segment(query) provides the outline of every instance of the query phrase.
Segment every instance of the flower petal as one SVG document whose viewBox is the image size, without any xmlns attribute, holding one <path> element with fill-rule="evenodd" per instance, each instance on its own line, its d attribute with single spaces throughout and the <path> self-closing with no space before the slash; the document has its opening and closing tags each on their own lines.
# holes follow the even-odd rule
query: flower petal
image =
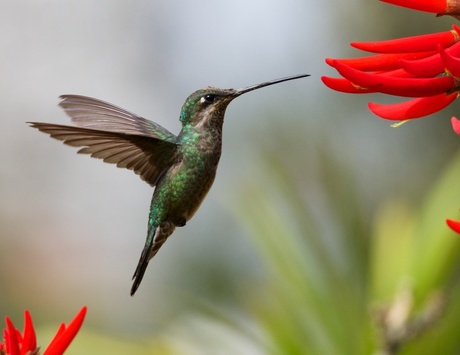
<svg viewBox="0 0 460 355">
<path fill-rule="evenodd" d="M 360 71 L 352 68 L 338 61 L 334 61 L 334 66 L 342 76 L 349 80 L 356 85 L 383 93 L 399 96 L 408 97 L 416 97 L 433 96 L 450 91 L 454 86 L 454 79 L 450 76 L 431 78 L 404 78 L 373 74 Z"/>
<path fill-rule="evenodd" d="M 354 42 L 350 43 L 351 46 L 358 49 L 370 52 L 379 53 L 405 53 L 412 52 L 433 51 L 437 50 L 439 44 L 447 48 L 459 40 L 458 35 L 455 30 L 447 31 L 422 35 L 408 37 L 376 42 Z"/>
<path fill-rule="evenodd" d="M 444 65 L 439 54 L 438 53 L 428 57 L 416 60 L 409 60 L 403 59 L 399 60 L 399 64 L 403 69 L 412 74 L 419 77 L 426 78 L 434 77 L 438 75 L 444 71 Z"/>
<path fill-rule="evenodd" d="M 36 347 L 36 335 L 30 314 L 26 309 L 25 313 L 25 317 L 23 335 L 23 340 L 21 350 L 21 355 L 25 355 L 29 352 L 35 351 Z"/>
<path fill-rule="evenodd" d="M 460 234 L 460 221 L 453 220 L 449 219 L 446 219 L 446 222 L 449 227 L 455 232 Z"/>
<path fill-rule="evenodd" d="M 400 59 L 399 63 L 403 69 L 414 75 L 421 77 L 433 77 L 445 71 L 445 64 L 442 59 L 438 51 L 438 53 L 432 55 L 427 57 L 415 60 L 408 60 L 405 58 Z M 444 50 L 447 55 L 455 57 L 460 57 L 460 42 L 458 42 L 450 47 Z"/>
<path fill-rule="evenodd" d="M 440 56 L 444 65 L 446 70 L 454 76 L 458 78 L 460 77 L 460 59 L 459 57 L 455 57 L 448 53 L 447 52 L 444 48 L 440 47 L 439 50 Z"/>
<path fill-rule="evenodd" d="M 53 339 L 48 347 L 45 351 L 43 355 L 59 355 L 63 354 L 74 338 L 78 332 L 82 324 L 86 314 L 87 308 L 85 305 L 78 313 L 75 317 L 69 324 L 66 328 L 64 324 L 62 324 L 56 335 Z"/>
<path fill-rule="evenodd" d="M 417 77 L 403 69 L 397 69 L 395 70 L 383 72 L 376 72 L 373 74 L 386 75 L 394 77 L 407 78 L 412 78 Z"/>
<path fill-rule="evenodd" d="M 447 0 L 380 0 L 383 2 L 416 10 L 434 13 L 444 13 L 447 8 Z"/>
<path fill-rule="evenodd" d="M 5 335 L 6 349 L 8 355 L 20 355 L 18 339 L 17 338 L 17 334 L 13 324 L 9 318 L 10 317 L 6 317 L 5 319 L 7 326 L 7 331 L 5 331 Z"/>
<path fill-rule="evenodd" d="M 322 76 L 321 79 L 325 85 L 331 89 L 344 93 L 363 94 L 375 92 L 368 89 L 362 88 L 356 86 L 348 80 L 344 78 L 335 78 L 324 76 Z"/>
<path fill-rule="evenodd" d="M 454 131 L 456 134 L 460 135 L 460 120 L 458 120 L 454 115 L 451 119 L 451 123 Z"/>
<path fill-rule="evenodd" d="M 390 120 L 404 120 L 420 118 L 434 113 L 441 110 L 454 101 L 457 97 L 458 93 L 456 92 L 449 95 L 444 94 L 428 97 L 418 98 L 403 102 L 394 104 L 379 104 L 371 102 L 368 105 L 369 109 L 378 116 Z"/>
<path fill-rule="evenodd" d="M 344 58 L 338 59 L 326 58 L 326 63 L 333 67 L 334 60 L 340 61 L 345 64 L 353 68 L 365 71 L 382 71 L 398 69 L 401 67 L 399 63 L 400 59 L 413 60 L 417 59 L 424 58 L 437 53 L 436 51 L 425 51 L 427 52 L 407 53 L 403 53 L 381 54 L 370 56 L 358 58 Z"/>
</svg>

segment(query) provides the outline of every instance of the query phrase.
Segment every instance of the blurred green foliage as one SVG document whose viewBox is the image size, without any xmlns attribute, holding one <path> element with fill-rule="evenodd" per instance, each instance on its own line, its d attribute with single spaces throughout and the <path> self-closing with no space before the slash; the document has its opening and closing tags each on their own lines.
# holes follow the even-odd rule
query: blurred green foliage
<svg viewBox="0 0 460 355">
<path fill-rule="evenodd" d="M 324 173 L 319 186 L 323 197 L 314 203 L 326 205 L 329 212 L 326 216 L 315 217 L 304 196 L 306 188 L 299 179 L 293 178 L 281 156 L 269 156 L 267 161 L 275 173 L 266 185 L 254 184 L 249 189 L 252 195 L 241 214 L 245 220 L 271 274 L 267 289 L 271 297 L 267 302 L 259 303 L 255 315 L 260 325 L 267 333 L 274 353 L 343 354 L 367 354 L 401 345 L 402 354 L 456 354 L 460 346 L 458 335 L 458 307 L 455 302 L 459 288 L 460 238 L 446 227 L 444 220 L 457 212 L 460 190 L 456 182 L 460 173 L 460 156 L 456 157 L 427 194 L 420 206 L 412 206 L 400 196 L 389 196 L 370 217 L 364 212 L 359 197 L 359 188 L 350 183 L 349 172 L 335 164 L 327 155 L 322 157 Z M 378 326 L 379 312 L 383 312 L 385 332 L 399 332 L 403 334 L 385 334 Z"/>
<path fill-rule="evenodd" d="M 144 342 L 137 340 L 132 343 L 112 340 L 86 329 L 77 338 L 69 354 L 88 353 L 89 349 L 106 353 L 110 346 L 119 353 L 156 354 L 378 354 L 456 354 L 460 348 L 460 306 L 456 301 L 460 296 L 460 239 L 443 223 L 446 217 L 455 217 L 460 194 L 456 180 L 460 173 L 460 154 L 448 166 L 417 207 L 399 196 L 390 196 L 374 209 L 366 209 L 359 197 L 359 190 L 346 166 L 342 166 L 329 154 L 321 154 L 321 170 L 315 185 L 308 179 L 303 180 L 292 170 L 280 153 L 261 153 L 260 180 L 248 182 L 239 196 L 245 202 L 235 204 L 235 213 L 249 231 L 267 274 L 240 299 L 239 307 L 245 311 L 239 319 L 233 309 L 223 310 L 198 309 Z M 311 193 L 312 189 L 317 193 L 313 201 Z"/>
</svg>

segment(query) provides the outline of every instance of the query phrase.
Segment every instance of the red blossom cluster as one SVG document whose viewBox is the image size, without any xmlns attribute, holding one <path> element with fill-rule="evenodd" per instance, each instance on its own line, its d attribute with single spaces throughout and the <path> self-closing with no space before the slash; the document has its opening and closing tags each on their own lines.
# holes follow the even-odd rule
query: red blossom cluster
<svg viewBox="0 0 460 355">
<path fill-rule="evenodd" d="M 352 47 L 375 54 L 366 57 L 358 58 L 326 59 L 326 63 L 335 68 L 343 78 L 321 77 L 323 83 L 330 88 L 337 91 L 356 94 L 379 93 L 412 98 L 402 102 L 391 104 L 380 104 L 371 102 L 367 105 L 373 113 L 385 119 L 400 121 L 395 126 L 407 121 L 429 115 L 441 110 L 450 104 L 459 96 L 460 88 L 460 27 L 453 25 L 452 30 L 442 32 L 383 41 L 375 42 L 351 42 Z M 460 19 L 460 0 L 380 0 L 388 3 L 416 10 L 434 13 L 438 16 L 447 15 Z M 449 219 L 445 221 L 451 229 L 460 234 L 460 223 Z M 452 116 L 451 121 L 454 132 L 460 135 L 460 120 Z"/>
<path fill-rule="evenodd" d="M 350 59 L 335 59 L 327 58 L 326 62 L 337 70 L 344 78 L 322 77 L 323 83 L 332 89 L 347 93 L 380 93 L 413 98 L 409 100 L 394 104 L 385 104 L 369 103 L 369 109 L 378 116 L 391 120 L 408 120 L 426 116 L 441 110 L 451 103 L 457 98 L 460 87 L 460 28 L 454 25 L 452 30 L 438 33 L 410 37 L 378 42 L 354 42 L 350 45 L 359 49 L 378 54 L 362 58 Z"/>
<path fill-rule="evenodd" d="M 4 331 L 4 341 L 0 343 L 0 355 L 34 355 L 38 354 L 39 350 L 36 343 L 36 335 L 30 314 L 26 309 L 25 314 L 24 329 L 22 335 L 19 330 L 15 328 L 9 317 L 5 318 L 7 327 Z M 67 327 L 62 323 L 55 336 L 43 354 L 44 355 L 62 355 L 68 347 L 78 332 L 82 324 L 88 308 L 83 307 L 69 324 Z"/>
</svg>

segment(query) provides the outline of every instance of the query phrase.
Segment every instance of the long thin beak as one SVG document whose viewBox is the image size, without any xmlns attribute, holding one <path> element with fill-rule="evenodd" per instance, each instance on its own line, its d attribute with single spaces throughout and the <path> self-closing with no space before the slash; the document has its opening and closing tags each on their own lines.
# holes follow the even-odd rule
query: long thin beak
<svg viewBox="0 0 460 355">
<path fill-rule="evenodd" d="M 297 79 L 310 76 L 311 75 L 305 74 L 299 74 L 301 75 L 296 75 L 273 80 L 254 85 L 239 89 L 235 90 L 234 96 L 235 95 L 236 96 L 264 87 L 276 84 L 283 82 Z"/>
</svg>

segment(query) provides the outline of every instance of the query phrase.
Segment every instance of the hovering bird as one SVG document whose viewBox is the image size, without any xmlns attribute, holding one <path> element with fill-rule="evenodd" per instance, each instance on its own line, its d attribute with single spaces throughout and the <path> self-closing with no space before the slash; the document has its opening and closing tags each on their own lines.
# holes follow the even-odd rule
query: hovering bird
<svg viewBox="0 0 460 355">
<path fill-rule="evenodd" d="M 225 110 L 231 101 L 243 94 L 263 87 L 309 76 L 304 74 L 282 78 L 239 89 L 221 89 L 210 87 L 196 91 L 189 96 L 182 107 L 180 114 L 182 128 L 178 137 L 158 124 L 109 103 L 89 97 L 76 95 L 62 95 L 60 105 L 78 127 L 47 123 L 27 122 L 33 127 L 70 146 L 82 147 L 79 152 L 115 165 L 132 170 L 151 186 L 155 187 L 149 212 L 146 242 L 133 277 L 133 283 L 130 294 L 134 295 L 141 282 L 149 262 L 176 228 L 184 226 L 192 218 L 204 199 L 214 180 L 221 153 L 222 132 Z"/>
</svg>

